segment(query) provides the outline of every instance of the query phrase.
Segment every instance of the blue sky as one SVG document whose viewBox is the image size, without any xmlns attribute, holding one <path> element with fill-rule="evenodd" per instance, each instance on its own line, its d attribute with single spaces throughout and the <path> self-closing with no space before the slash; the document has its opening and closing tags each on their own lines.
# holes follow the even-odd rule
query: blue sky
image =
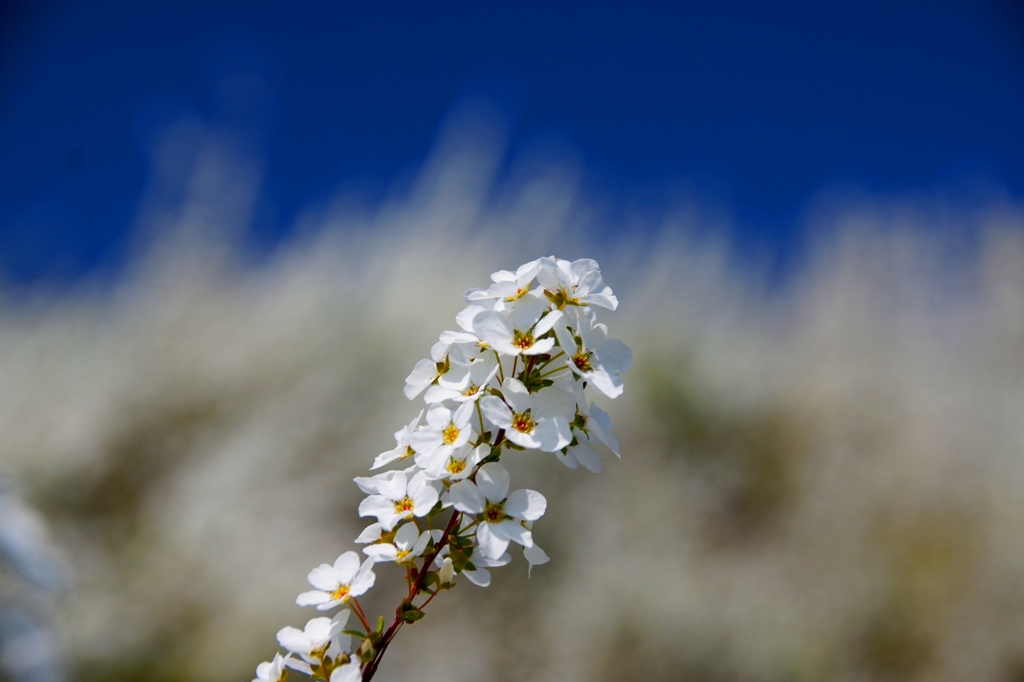
<svg viewBox="0 0 1024 682">
<path fill-rule="evenodd" d="M 738 248 L 785 254 L 801 248 L 800 213 L 815 193 L 842 185 L 891 196 L 915 191 L 967 203 L 1024 195 L 1024 15 L 1014 3 L 979 0 L 689 3 L 385 2 L 347 3 L 321 0 L 224 2 L 95 0 L 45 0 L 5 5 L 0 13 L 0 271 L 8 282 L 70 281 L 98 269 L 116 269 L 124 253 L 134 209 L 146 181 L 148 140 L 175 116 L 193 113 L 217 124 L 246 130 L 267 164 L 259 238 L 270 243 L 287 236 L 295 214 L 354 178 L 378 192 L 424 158 L 447 111 L 467 94 L 484 94 L 498 104 L 509 124 L 512 153 L 544 143 L 582 158 L 592 187 L 620 207 L 647 203 L 654 210 L 669 207 L 679 186 L 734 213 Z M 246 92 L 252 106 L 239 110 L 216 93 L 223 76 L 239 70 L 258 72 L 270 87 Z"/>
</svg>

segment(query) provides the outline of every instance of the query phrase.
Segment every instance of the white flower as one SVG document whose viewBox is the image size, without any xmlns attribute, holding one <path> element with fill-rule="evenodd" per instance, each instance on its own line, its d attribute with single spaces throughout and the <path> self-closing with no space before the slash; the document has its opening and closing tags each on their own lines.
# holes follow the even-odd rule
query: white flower
<svg viewBox="0 0 1024 682">
<path fill-rule="evenodd" d="M 298 661 L 288 663 L 289 667 L 311 674 L 310 664 L 318 664 L 317 656 L 325 654 L 333 659 L 342 653 L 348 653 L 351 643 L 351 637 L 342 633 L 351 611 L 346 610 L 341 611 L 331 619 L 323 617 L 311 619 L 302 631 L 292 627 L 286 627 L 277 632 L 277 639 L 280 645 L 291 653 L 299 655 L 305 662 L 304 664 Z"/>
<path fill-rule="evenodd" d="M 283 657 L 279 654 L 275 654 L 274 659 L 270 662 L 263 662 L 258 665 L 256 669 L 256 678 L 251 682 L 280 682 L 286 674 L 285 666 L 289 657 Z"/>
<path fill-rule="evenodd" d="M 437 383 L 429 388 L 425 396 L 425 401 L 429 404 L 441 403 L 445 400 L 452 400 L 456 402 L 473 402 L 483 395 L 483 391 L 498 372 L 498 364 L 494 357 L 486 356 L 475 360 L 467 367 L 460 367 L 454 368 L 438 379 Z"/>
<path fill-rule="evenodd" d="M 539 492 L 528 490 L 517 490 L 508 496 L 509 474 L 500 463 L 489 463 L 479 468 L 475 481 L 464 480 L 453 484 L 450 489 L 450 497 L 456 509 L 467 514 L 475 515 L 480 522 L 476 535 L 482 553 L 490 559 L 496 559 L 504 553 L 511 540 L 525 546 L 533 545 L 531 532 L 522 525 L 521 521 L 534 521 L 540 518 L 546 509 L 546 500 Z"/>
<path fill-rule="evenodd" d="M 537 278 L 545 290 L 546 297 L 559 309 L 563 309 L 567 306 L 596 305 L 613 310 L 617 308 L 618 302 L 611 289 L 604 285 L 598 264 L 593 259 L 581 259 L 573 262 L 557 259 L 554 265 L 547 264 L 538 271 Z"/>
<path fill-rule="evenodd" d="M 565 362 L 574 373 L 585 380 L 602 394 L 614 399 L 623 393 L 623 384 L 619 375 L 631 368 L 633 360 L 631 350 L 620 340 L 606 338 L 607 330 L 604 324 L 596 324 L 591 327 L 584 316 L 576 316 L 579 322 L 576 336 L 566 325 L 557 325 L 555 331 L 560 345 L 566 353 Z"/>
<path fill-rule="evenodd" d="M 547 305 L 545 301 L 532 296 L 523 299 L 507 317 L 500 311 L 485 311 L 477 314 L 472 323 L 474 333 L 500 354 L 509 356 L 524 355 L 534 355 L 546 353 L 554 346 L 554 338 L 540 338 L 551 329 L 563 315 L 558 309 L 544 314 Z"/>
<path fill-rule="evenodd" d="M 432 468 L 426 472 L 432 479 L 446 479 L 450 481 L 457 481 L 466 478 L 472 474 L 475 466 L 479 462 L 490 453 L 490 447 L 487 443 L 474 448 L 467 444 L 452 453 L 447 460 L 435 459 L 432 463 Z"/>
<path fill-rule="evenodd" d="M 423 417 L 424 411 L 421 410 L 417 417 L 399 431 L 395 432 L 396 448 L 380 454 L 374 460 L 371 470 L 379 468 L 394 461 L 411 457 L 415 455 L 415 451 L 410 447 L 411 437 Z"/>
<path fill-rule="evenodd" d="M 359 506 L 359 516 L 376 516 L 384 531 L 391 531 L 399 521 L 413 516 L 424 517 L 438 501 L 439 491 L 423 472 L 416 473 L 409 481 L 404 472 L 392 472 L 398 474 L 387 481 L 379 484 L 378 493 L 365 498 Z"/>
<path fill-rule="evenodd" d="M 404 391 L 407 398 L 411 400 L 451 368 L 452 364 L 465 365 L 469 363 L 469 359 L 465 357 L 459 348 L 451 348 L 451 341 L 440 340 L 431 348 L 431 359 L 420 360 L 406 379 L 406 385 Z"/>
<path fill-rule="evenodd" d="M 479 403 L 483 414 L 496 426 L 505 430 L 505 437 L 511 442 L 528 449 L 539 449 L 546 452 L 554 452 L 567 446 L 572 440 L 569 422 L 575 408 L 575 401 L 572 395 L 556 386 L 547 387 L 532 395 L 521 382 L 509 376 L 502 385 L 504 401 L 495 396 L 485 396 Z"/>
<path fill-rule="evenodd" d="M 364 548 L 363 553 L 380 562 L 388 562 L 392 561 L 400 563 L 411 561 L 420 556 L 427 546 L 431 538 L 431 534 L 428 530 L 420 533 L 415 523 L 408 523 L 399 528 L 392 543 L 382 543 L 374 544 Z"/>
<path fill-rule="evenodd" d="M 553 258 L 541 258 L 520 266 L 515 273 L 503 270 L 491 274 L 492 284 L 487 290 L 478 288 L 470 289 L 465 292 L 466 301 L 484 301 L 495 299 L 504 303 L 514 303 L 528 294 L 534 279 L 543 265 L 554 265 Z"/>
<path fill-rule="evenodd" d="M 412 447 L 417 453 L 415 463 L 423 469 L 437 469 L 433 466 L 437 461 L 446 462 L 453 452 L 474 438 L 475 434 L 470 424 L 474 408 L 473 402 L 467 402 L 460 405 L 454 412 L 442 405 L 432 405 L 426 415 L 427 424 L 419 428 L 412 436 Z"/>
<path fill-rule="evenodd" d="M 375 561 L 371 558 L 366 560 L 360 566 L 359 555 L 349 550 L 337 558 L 334 565 L 323 564 L 311 571 L 308 577 L 310 584 L 317 589 L 300 594 L 296 601 L 299 606 L 316 605 L 318 610 L 326 610 L 346 602 L 351 598 L 363 594 L 373 586 L 376 577 L 372 569 Z"/>
</svg>

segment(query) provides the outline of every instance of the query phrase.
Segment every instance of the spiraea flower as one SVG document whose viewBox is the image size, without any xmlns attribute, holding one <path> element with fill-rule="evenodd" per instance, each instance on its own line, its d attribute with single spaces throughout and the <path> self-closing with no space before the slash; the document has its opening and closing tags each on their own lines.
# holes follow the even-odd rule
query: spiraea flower
<svg viewBox="0 0 1024 682">
<path fill-rule="evenodd" d="M 375 581 L 375 575 L 372 569 L 374 562 L 372 558 L 360 563 L 359 557 L 353 550 L 340 555 L 333 565 L 323 564 L 311 571 L 308 577 L 310 584 L 317 589 L 300 594 L 295 602 L 300 606 L 315 605 L 318 610 L 326 610 L 345 603 L 351 598 L 360 596 L 372 587 Z"/>
<path fill-rule="evenodd" d="M 368 558 L 361 562 L 357 552 L 346 551 L 332 565 L 323 564 L 309 572 L 309 581 L 315 589 L 298 595 L 297 602 L 323 611 L 347 604 L 334 618 L 312 618 L 302 630 L 287 626 L 278 633 L 278 642 L 288 653 L 258 666 L 256 682 L 282 682 L 290 669 L 324 682 L 369 682 L 401 625 L 421 620 L 425 606 L 442 592 L 456 587 L 462 577 L 481 588 L 490 585 L 493 570 L 511 563 L 510 543 L 521 545 L 528 571 L 551 560 L 534 539 L 534 523 L 543 517 L 548 503 L 540 492 L 523 489 L 511 491 L 510 475 L 499 459 L 519 457 L 524 449 L 551 452 L 571 469 L 581 465 L 596 474 L 602 467 L 595 448 L 621 455 L 608 414 L 586 395 L 589 387 L 608 400 L 623 394 L 622 373 L 631 368 L 632 354 L 622 342 L 609 337 L 607 327 L 598 320 L 597 308 L 615 310 L 619 303 L 593 260 L 566 261 L 551 256 L 536 259 L 513 270 L 493 273 L 490 286 L 466 291 L 467 306 L 455 317 L 458 330 L 441 333 L 428 358 L 418 362 L 406 379 L 405 396 L 423 399 L 426 408 L 395 434 L 395 447 L 375 457 L 371 469 L 396 468 L 353 480 L 366 496 L 359 505 L 359 515 L 376 519 L 356 537 Z M 374 562 L 395 562 L 403 568 L 407 589 L 387 629 L 383 617 L 372 622 L 357 599 L 375 584 Z"/>
<path fill-rule="evenodd" d="M 480 404 L 483 414 L 495 425 L 504 430 L 506 439 L 526 449 L 539 449 L 546 452 L 553 452 L 568 446 L 572 439 L 569 422 L 575 406 L 572 395 L 560 390 L 553 386 L 543 388 L 533 393 L 518 379 L 507 377 L 502 386 L 503 398 L 488 396 L 481 399 Z"/>
<path fill-rule="evenodd" d="M 508 471 L 499 463 L 484 464 L 478 471 L 475 483 L 471 481 L 461 481 L 451 486 L 450 494 L 454 507 L 461 512 L 476 516 L 480 523 L 476 533 L 480 548 L 486 556 L 493 559 L 502 556 L 511 540 L 527 547 L 533 546 L 532 533 L 523 526 L 522 521 L 535 521 L 543 516 L 547 504 L 545 498 L 539 492 L 522 489 L 508 495 L 510 481 Z"/>
<path fill-rule="evenodd" d="M 399 521 L 415 516 L 423 517 L 434 507 L 439 497 L 439 491 L 423 472 L 418 472 L 409 480 L 403 472 L 378 486 L 378 494 L 372 495 L 363 500 L 359 507 L 359 516 L 376 516 L 384 531 L 391 531 Z"/>
<path fill-rule="evenodd" d="M 251 682 L 281 682 L 287 679 L 287 673 L 286 664 L 288 657 L 283 657 L 279 654 L 275 654 L 273 660 L 269 662 L 263 662 L 258 665 L 256 669 L 256 678 Z"/>
<path fill-rule="evenodd" d="M 410 523 L 402 526 L 398 529 L 393 542 L 384 542 L 372 544 L 365 548 L 363 552 L 378 562 L 392 562 L 405 563 L 413 560 L 421 556 L 431 538 L 430 532 L 424 530 L 421 534 L 415 524 Z"/>
</svg>

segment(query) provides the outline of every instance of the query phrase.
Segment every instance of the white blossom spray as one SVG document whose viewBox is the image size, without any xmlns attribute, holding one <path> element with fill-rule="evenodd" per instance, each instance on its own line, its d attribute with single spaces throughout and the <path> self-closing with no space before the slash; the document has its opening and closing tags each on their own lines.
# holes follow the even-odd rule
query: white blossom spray
<svg viewBox="0 0 1024 682">
<path fill-rule="evenodd" d="M 490 287 L 466 291 L 467 307 L 455 317 L 460 330 L 443 332 L 427 358 L 418 362 L 406 380 L 405 395 L 413 400 L 422 394 L 427 408 L 395 435 L 396 447 L 376 457 L 371 468 L 401 467 L 354 481 L 367 496 L 359 506 L 359 515 L 377 519 L 358 536 L 366 560 L 352 550 L 312 570 L 307 578 L 314 589 L 298 595 L 297 603 L 325 611 L 342 607 L 332 618 L 320 617 L 310 620 L 303 630 L 287 626 L 277 634 L 278 643 L 288 652 L 258 666 L 254 682 L 281 682 L 291 669 L 326 682 L 369 682 L 401 626 L 423 619 L 425 607 L 441 592 L 452 588 L 462 577 L 480 587 L 490 585 L 490 569 L 510 563 L 509 545 L 520 545 L 530 569 L 550 559 L 533 540 L 532 525 L 545 514 L 547 503 L 541 492 L 524 489 L 510 491 L 510 475 L 499 460 L 525 450 L 551 452 L 567 467 L 600 471 L 601 458 L 589 447 L 600 441 L 617 456 L 621 455 L 608 414 L 585 397 L 588 387 L 613 400 L 624 392 L 621 374 L 632 366 L 632 352 L 623 342 L 608 337 L 607 327 L 598 321 L 596 308 L 615 309 L 619 303 L 592 259 L 568 261 L 546 256 L 509 271 L 494 272 Z M 404 567 L 408 590 L 388 628 L 382 616 L 372 623 L 357 599 L 375 585 L 374 564 L 392 561 Z M 358 622 L 346 627 L 352 613 Z"/>
</svg>

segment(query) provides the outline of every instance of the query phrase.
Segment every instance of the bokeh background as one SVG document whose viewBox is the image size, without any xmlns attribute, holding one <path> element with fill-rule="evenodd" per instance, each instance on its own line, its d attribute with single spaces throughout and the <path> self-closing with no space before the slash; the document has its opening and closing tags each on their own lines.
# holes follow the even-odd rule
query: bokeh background
<svg viewBox="0 0 1024 682">
<path fill-rule="evenodd" d="M 275 651 L 274 633 L 314 615 L 293 605 L 310 568 L 354 547 L 361 495 L 352 483 L 419 408 L 402 397 L 403 378 L 462 307 L 462 291 L 538 255 L 596 258 L 622 303 L 608 324 L 635 351 L 624 397 L 608 404 L 624 453 L 596 476 L 536 453 L 509 463 L 514 479 L 547 495 L 550 510 L 534 532 L 553 560 L 532 573 L 518 556 L 486 589 L 460 584 L 396 639 L 376 679 L 743 682 L 1024 680 L 1024 45 L 1024 11 L 1014 2 L 947 0 L 928 2 L 646 3 L 601 7 L 578 3 L 226 3 L 48 0 L 0 5 L 0 679 L 10 682 L 244 680 Z M 367 605 L 387 615 L 399 598 L 400 574 L 384 565 Z"/>
</svg>

